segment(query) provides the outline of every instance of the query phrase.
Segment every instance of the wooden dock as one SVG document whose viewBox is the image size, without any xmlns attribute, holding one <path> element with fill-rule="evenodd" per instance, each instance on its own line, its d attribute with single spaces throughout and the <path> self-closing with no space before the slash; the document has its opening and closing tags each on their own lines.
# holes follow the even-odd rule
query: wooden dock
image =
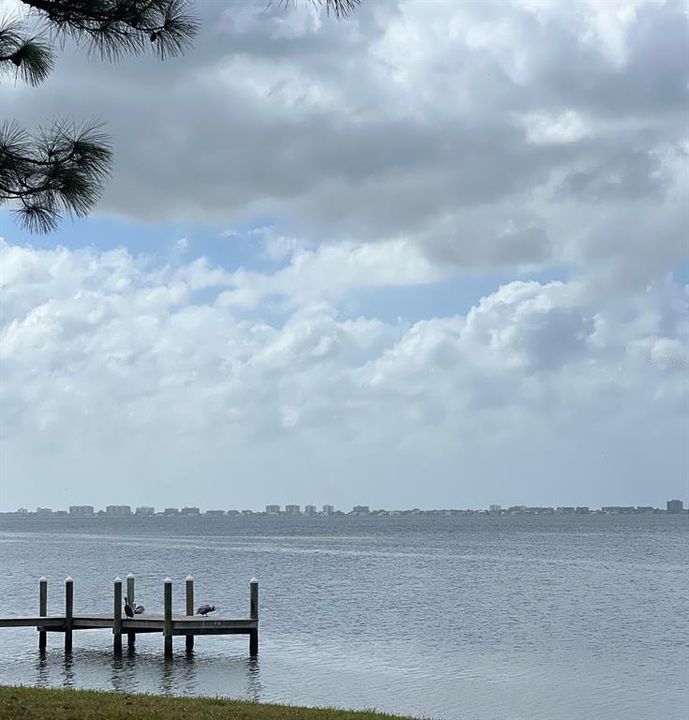
<svg viewBox="0 0 689 720">
<path fill-rule="evenodd" d="M 46 650 L 48 632 L 64 633 L 64 651 L 71 654 L 73 632 L 79 630 L 110 629 L 112 633 L 114 651 L 120 654 L 122 650 L 122 635 L 126 633 L 129 647 L 134 647 L 137 633 L 159 633 L 163 634 L 165 657 L 171 657 L 173 650 L 172 636 L 185 636 L 185 645 L 187 652 L 193 651 L 195 635 L 226 635 L 245 634 L 249 636 L 249 652 L 252 656 L 258 653 L 258 581 L 253 577 L 250 582 L 250 600 L 249 617 L 241 619 L 194 615 L 194 579 L 190 576 L 185 579 L 185 593 L 186 615 L 172 614 L 172 579 L 166 578 L 163 585 L 163 614 L 141 613 L 131 618 L 123 617 L 122 579 L 116 577 L 113 584 L 113 613 L 101 613 L 75 614 L 73 604 L 73 579 L 68 577 L 65 581 L 65 612 L 61 615 L 47 615 L 47 578 L 39 579 L 39 611 L 37 615 L 0 618 L 0 628 L 35 627 L 39 633 L 39 650 Z M 135 590 L 134 576 L 130 574 L 127 578 L 127 597 L 130 604 L 134 606 Z"/>
</svg>

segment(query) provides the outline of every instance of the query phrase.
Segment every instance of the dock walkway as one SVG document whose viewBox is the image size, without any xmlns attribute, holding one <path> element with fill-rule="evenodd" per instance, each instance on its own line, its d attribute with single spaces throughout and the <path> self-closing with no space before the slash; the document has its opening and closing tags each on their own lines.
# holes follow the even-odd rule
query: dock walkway
<svg viewBox="0 0 689 720">
<path fill-rule="evenodd" d="M 113 613 L 99 613 L 73 614 L 73 581 L 70 577 L 65 580 L 65 613 L 60 615 L 47 615 L 47 581 L 44 577 L 39 580 L 39 614 L 33 615 L 0 618 L 0 628 L 35 627 L 39 633 L 39 649 L 45 650 L 47 641 L 46 634 L 50 632 L 65 633 L 65 652 L 72 652 L 72 633 L 77 630 L 111 629 L 115 653 L 122 651 L 122 634 L 127 634 L 129 647 L 134 647 L 136 635 L 140 633 L 163 633 L 166 658 L 172 655 L 172 636 L 185 636 L 187 652 L 193 650 L 195 635 L 229 635 L 244 634 L 249 635 L 249 653 L 254 656 L 258 651 L 258 582 L 254 577 L 250 582 L 250 610 L 248 618 L 209 617 L 194 615 L 193 579 L 190 575 L 186 580 L 186 614 L 172 614 L 172 580 L 166 578 L 164 582 L 164 614 L 141 613 L 131 618 L 122 615 L 122 579 L 114 578 Z M 134 605 L 134 576 L 130 574 L 127 578 L 127 599 Z"/>
</svg>

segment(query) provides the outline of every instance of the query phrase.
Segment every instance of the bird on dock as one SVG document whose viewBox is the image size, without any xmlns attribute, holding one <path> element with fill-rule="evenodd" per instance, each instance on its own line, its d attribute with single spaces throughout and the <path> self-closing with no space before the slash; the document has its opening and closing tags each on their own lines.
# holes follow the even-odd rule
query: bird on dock
<svg viewBox="0 0 689 720">
<path fill-rule="evenodd" d="M 205 617 L 211 612 L 215 611 L 215 606 L 210 604 L 202 604 L 197 610 L 197 615 L 201 615 Z"/>
<path fill-rule="evenodd" d="M 134 608 L 134 613 L 137 614 L 143 614 L 145 611 L 145 607 L 142 605 L 136 605 Z"/>
<path fill-rule="evenodd" d="M 125 602 L 124 607 L 125 615 L 129 618 L 133 618 L 134 616 L 134 610 L 130 604 L 128 599 L 129 598 L 125 597 Z"/>
</svg>

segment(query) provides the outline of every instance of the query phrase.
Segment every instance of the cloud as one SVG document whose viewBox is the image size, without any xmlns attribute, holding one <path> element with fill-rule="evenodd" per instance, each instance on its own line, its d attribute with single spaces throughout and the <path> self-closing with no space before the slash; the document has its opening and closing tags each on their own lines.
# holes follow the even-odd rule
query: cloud
<svg viewBox="0 0 689 720">
<path fill-rule="evenodd" d="M 686 224 L 676 224 L 687 189 L 683 163 L 667 159 L 687 157 L 687 16 L 680 2 L 557 3 L 517 2 L 508 4 L 398 1 L 365 4 L 350 22 L 336 23 L 305 2 L 289 10 L 257 0 L 251 3 L 198 3 L 204 28 L 194 50 L 184 58 L 162 64 L 146 58 L 127 59 L 115 67 L 88 61 L 68 46 L 52 79 L 39 89 L 3 85 L 0 96 L 18 118 L 31 124 L 60 112 L 69 116 L 106 118 L 116 148 L 116 168 L 100 211 L 150 221 L 210 222 L 227 228 L 268 216 L 281 233 L 312 243 L 402 242 L 414 245 L 433 262 L 468 269 L 545 267 L 562 261 L 589 268 L 599 261 L 591 249 L 604 234 L 612 256 L 635 277 L 636 288 L 658 277 L 642 272 L 657 251 L 666 269 L 686 253 L 681 241 Z M 659 240 L 627 252 L 629 212 L 645 216 L 646 233 Z"/>
<path fill-rule="evenodd" d="M 639 294 L 593 306 L 581 282 L 509 282 L 479 300 L 466 315 L 433 318 L 410 326 L 389 324 L 373 318 L 343 316 L 331 303 L 313 300 L 296 307 L 278 322 L 245 316 L 225 304 L 196 294 L 199 287 L 221 295 L 224 273 L 204 260 L 161 267 L 125 252 L 41 250 L 1 244 L 2 324 L 0 336 L 2 444 L 10 477 L 5 485 L 6 503 L 37 486 L 44 470 L 61 479 L 54 488 L 40 485 L 45 502 L 60 503 L 68 477 L 70 496 L 111 498 L 113 483 L 127 477 L 125 499 L 134 502 L 197 501 L 182 490 L 194 476 L 218 479 L 213 503 L 260 505 L 270 496 L 283 503 L 291 491 L 305 500 L 349 502 L 363 496 L 382 503 L 393 492 L 402 504 L 483 503 L 485 490 L 470 479 L 480 475 L 503 499 L 543 494 L 552 483 L 570 497 L 605 499 L 645 491 L 649 466 L 658 462 L 668 473 L 661 487 L 676 488 L 686 468 L 686 451 L 680 450 L 689 396 L 686 368 L 689 333 L 687 292 L 670 279 Z M 580 446 L 584 457 L 605 447 L 617 471 L 612 476 L 606 463 L 577 480 L 555 459 L 545 468 L 543 457 L 568 457 Z M 518 468 L 530 452 L 536 453 L 527 491 Z M 434 475 L 419 483 L 423 457 Z M 630 449 L 643 438 L 644 459 Z M 549 446 L 546 455 L 538 454 L 535 443 Z"/>
</svg>

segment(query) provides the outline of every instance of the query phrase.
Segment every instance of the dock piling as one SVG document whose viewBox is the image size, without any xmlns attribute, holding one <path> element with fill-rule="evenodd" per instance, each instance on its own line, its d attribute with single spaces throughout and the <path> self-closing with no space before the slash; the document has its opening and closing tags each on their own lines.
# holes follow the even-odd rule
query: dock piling
<svg viewBox="0 0 689 720">
<path fill-rule="evenodd" d="M 73 612 L 74 586 L 73 579 L 68 576 L 65 581 L 65 619 L 64 642 L 64 648 L 65 654 L 70 654 L 72 651 L 73 627 Z"/>
<path fill-rule="evenodd" d="M 113 642 L 114 652 L 120 654 L 122 651 L 122 578 L 116 577 L 113 583 Z"/>
<path fill-rule="evenodd" d="M 164 641 L 164 654 L 166 659 L 172 657 L 173 651 L 173 643 L 172 634 L 173 630 L 172 617 L 172 578 L 166 577 L 164 581 L 164 625 L 163 629 Z"/>
<path fill-rule="evenodd" d="M 126 577 L 127 594 L 126 596 L 129 604 L 133 609 L 135 606 L 135 576 L 130 572 Z M 132 649 L 135 647 L 136 633 L 132 632 L 127 632 L 128 648 Z"/>
<path fill-rule="evenodd" d="M 250 581 L 250 619 L 258 621 L 259 611 L 258 578 L 252 577 Z M 257 627 L 250 630 L 249 637 L 249 653 L 252 657 L 258 654 L 258 629 Z"/>
<path fill-rule="evenodd" d="M 47 616 L 47 588 L 48 580 L 44 576 L 39 579 L 39 616 L 43 617 Z M 47 632 L 39 628 L 39 651 L 45 651 L 47 646 Z"/>
<path fill-rule="evenodd" d="M 192 576 L 188 575 L 185 580 L 186 598 L 186 616 L 194 616 L 194 581 Z M 192 652 L 194 647 L 194 638 L 193 634 L 188 634 L 185 639 L 186 651 L 188 653 Z"/>
</svg>

